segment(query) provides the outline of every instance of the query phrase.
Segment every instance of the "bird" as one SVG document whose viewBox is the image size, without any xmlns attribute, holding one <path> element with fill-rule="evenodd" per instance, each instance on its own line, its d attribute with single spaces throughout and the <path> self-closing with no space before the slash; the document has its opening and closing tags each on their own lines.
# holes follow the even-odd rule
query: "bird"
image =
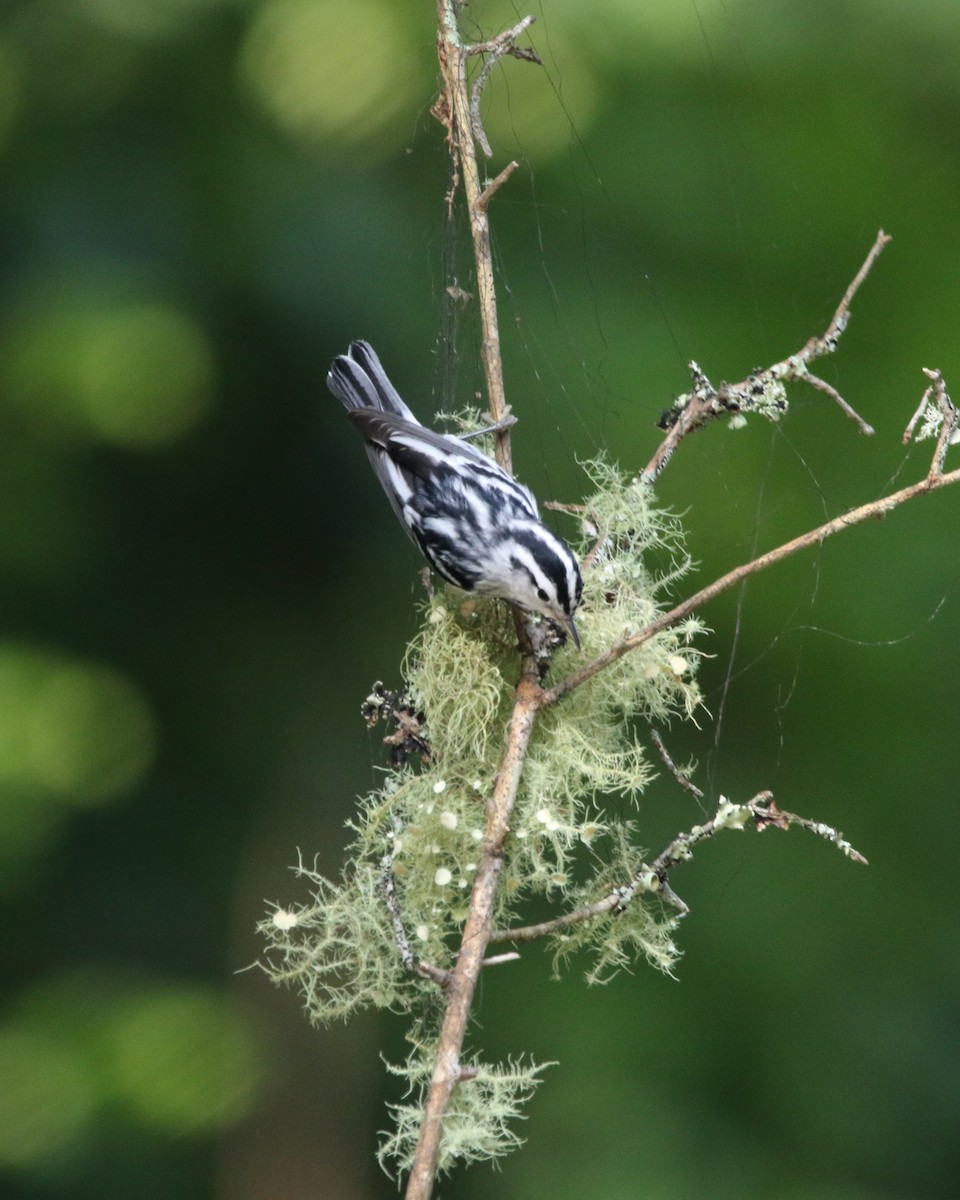
<svg viewBox="0 0 960 1200">
<path fill-rule="evenodd" d="M 421 424 L 391 383 L 370 343 L 355 339 L 345 353 L 334 358 L 327 377 L 327 385 L 365 441 L 370 462 L 397 517 L 433 569 L 445 580 L 466 592 L 501 599 L 525 611 L 541 614 L 570 635 L 577 649 L 581 646 L 574 615 L 582 599 L 582 580 L 578 560 L 568 544 L 541 521 L 534 495 L 489 457 L 461 437 L 437 432 Z"/>
</svg>

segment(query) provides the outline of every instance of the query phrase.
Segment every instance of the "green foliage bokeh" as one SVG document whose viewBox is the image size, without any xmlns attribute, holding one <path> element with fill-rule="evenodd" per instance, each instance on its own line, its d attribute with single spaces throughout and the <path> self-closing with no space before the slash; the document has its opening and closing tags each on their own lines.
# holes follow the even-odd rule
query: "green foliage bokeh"
<svg viewBox="0 0 960 1200">
<path fill-rule="evenodd" d="M 373 1159 L 389 1086 L 378 1055 L 404 1057 L 389 1021 L 317 1035 L 250 964 L 266 902 L 297 899 L 296 852 L 335 876 L 349 814 L 384 756 L 357 713 L 373 679 L 394 683 L 420 600 L 419 563 L 381 499 L 359 444 L 323 385 L 328 363 L 353 337 L 369 337 L 418 415 L 474 402 L 480 383 L 475 315 L 449 306 L 448 283 L 471 289 L 466 231 L 452 243 L 443 221 L 448 168 L 434 101 L 434 4 L 424 0 L 11 0 L 0 9 L 0 878 L 5 950 L 0 1011 L 0 1187 L 16 1198 L 394 1195 Z M 522 164 L 492 206 L 517 471 L 539 496 L 578 501 L 588 484 L 578 463 L 603 450 L 629 470 L 644 465 L 691 357 L 717 382 L 787 355 L 822 330 L 880 226 L 895 236 L 855 304 L 852 324 L 823 373 L 878 431 L 869 442 L 822 396 L 795 390 L 785 425 L 706 430 L 685 444 L 658 491 L 683 516 L 702 581 L 839 511 L 922 475 L 929 454 L 899 441 L 933 365 L 960 391 L 956 346 L 960 168 L 960 11 L 952 0 L 649 0 L 538 0 L 531 35 L 545 66 L 507 60 L 492 76 L 483 111 L 498 170 L 513 157 Z M 956 649 L 960 641 L 960 497 L 946 491 L 780 567 L 702 614 L 715 633 L 699 677 L 709 713 L 667 742 L 677 761 L 700 760 L 700 785 L 741 800 L 768 786 L 785 807 L 838 825 L 872 862 L 863 869 L 798 833 L 718 840 L 672 881 L 688 903 L 677 983 L 645 970 L 589 992 L 575 974 L 555 985 L 537 948 L 484 979 L 479 1014 L 490 1056 L 558 1061 L 530 1108 L 525 1145 L 493 1180 L 485 1168 L 449 1181 L 449 1195 L 675 1197 L 767 1194 L 794 1200 L 872 1200 L 953 1195 L 960 1102 L 952 1053 L 958 1027 Z M 654 851 L 702 815 L 664 772 L 634 815 Z M 466 17 L 485 36 L 527 12 L 511 3 L 473 0 Z"/>
</svg>

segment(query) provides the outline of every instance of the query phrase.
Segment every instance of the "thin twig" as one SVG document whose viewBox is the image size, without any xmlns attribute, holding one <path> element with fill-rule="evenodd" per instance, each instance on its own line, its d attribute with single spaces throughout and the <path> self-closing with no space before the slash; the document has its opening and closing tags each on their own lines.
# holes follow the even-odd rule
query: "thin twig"
<svg viewBox="0 0 960 1200">
<path fill-rule="evenodd" d="M 825 523 L 726 573 L 644 627 L 616 642 L 596 658 L 543 692 L 543 704 L 551 704 L 581 685 L 612 663 L 702 607 L 718 595 L 751 576 L 800 551 L 822 542 L 837 533 L 868 520 L 878 518 L 916 497 L 960 481 L 960 468 L 946 474 L 936 472 L 933 467 L 927 477 L 894 493 L 867 503 L 840 515 Z"/>
<path fill-rule="evenodd" d="M 394 933 L 394 938 L 401 961 L 406 969 L 412 971 L 416 970 L 416 959 L 411 949 L 396 897 L 393 868 L 399 827 L 399 821 L 396 820 L 392 847 L 381 857 L 379 886 L 390 918 Z"/>
<path fill-rule="evenodd" d="M 540 63 L 539 56 L 530 48 L 520 48 L 515 45 L 517 39 L 535 20 L 535 16 L 529 15 L 520 20 L 515 26 L 483 41 L 470 44 L 466 48 L 467 53 L 494 57 L 494 61 L 506 53 L 525 60 Z M 482 90 L 475 83 L 474 90 Z"/>
<path fill-rule="evenodd" d="M 831 322 L 821 340 L 827 341 L 832 340 L 833 345 L 827 348 L 827 353 L 835 349 L 836 341 L 848 324 L 850 306 L 855 295 L 871 270 L 877 258 L 887 244 L 893 239 L 880 229 L 874 244 L 864 262 L 845 292 Z"/>
<path fill-rule="evenodd" d="M 910 442 L 913 436 L 915 428 L 918 422 L 928 409 L 928 405 L 933 393 L 932 385 L 927 387 L 923 393 L 919 404 L 913 415 L 908 423 L 902 436 L 902 442 L 905 446 Z"/>
<path fill-rule="evenodd" d="M 535 924 L 493 931 L 490 938 L 490 944 L 505 942 L 527 942 L 562 932 L 568 928 L 606 914 L 616 908 L 620 901 L 620 894 L 617 890 L 593 904 L 576 909 L 551 919 Z"/>
<path fill-rule="evenodd" d="M 514 171 L 518 168 L 519 163 L 514 159 L 491 181 L 487 183 L 483 191 L 478 198 L 476 204 L 485 211 L 496 191 L 503 185 Z"/>
<path fill-rule="evenodd" d="M 438 985 L 442 989 L 446 989 L 449 985 L 451 977 L 451 971 L 436 966 L 422 959 L 416 958 L 414 968 L 416 973 Z"/>
<path fill-rule="evenodd" d="M 519 960 L 520 956 L 517 952 L 506 952 L 501 954 L 487 957 L 483 960 L 481 965 L 485 968 L 504 964 L 510 962 Z"/>
<path fill-rule="evenodd" d="M 931 464 L 929 477 L 942 475 L 947 448 L 956 440 L 958 421 L 960 421 L 960 413 L 947 392 L 945 383 L 941 371 L 923 368 L 924 372 L 932 381 L 932 385 L 941 418 L 941 425 L 936 449 Z"/>
<path fill-rule="evenodd" d="M 866 258 L 847 289 L 830 323 L 822 335 L 811 337 L 799 352 L 765 369 L 759 369 L 737 384 L 721 383 L 716 389 L 696 363 L 689 363 L 693 389 L 677 399 L 661 423 L 669 431 L 639 478 L 647 484 L 654 482 L 669 462 L 681 440 L 713 420 L 726 415 L 757 412 L 777 420 L 787 408 L 783 385 L 787 381 L 803 381 L 830 396 L 846 415 L 857 422 L 862 433 L 872 434 L 873 430 L 839 394 L 835 388 L 809 371 L 809 363 L 836 350 L 840 337 L 848 325 L 852 300 L 881 252 L 891 239 L 881 230 Z"/>
<path fill-rule="evenodd" d="M 949 446 L 959 439 L 958 426 L 960 422 L 960 412 L 950 399 L 941 371 L 934 369 L 923 368 L 923 372 L 931 382 L 924 392 L 919 406 L 906 427 L 902 440 L 906 444 L 912 439 L 917 422 L 923 417 L 924 423 L 917 440 L 936 434 L 938 440 L 927 477 L 932 478 L 942 475 L 945 458 Z"/>
<path fill-rule="evenodd" d="M 654 729 L 650 729 L 650 735 L 651 739 L 658 750 L 665 764 L 679 784 L 698 798 L 702 799 L 704 794 L 675 763 L 667 750 L 660 734 Z"/>
<path fill-rule="evenodd" d="M 872 436 L 875 431 L 848 403 L 833 386 L 823 379 L 804 369 L 797 377 L 816 389 L 829 396 L 846 415 L 857 423 L 862 433 L 867 436 Z"/>
<path fill-rule="evenodd" d="M 781 810 L 773 801 L 771 797 L 765 808 L 754 810 L 753 819 L 759 832 L 769 825 L 784 829 L 796 825 L 835 845 L 845 856 L 858 863 L 867 865 L 868 861 L 840 832 L 830 825 Z"/>
<path fill-rule="evenodd" d="M 509 55 L 528 61 L 540 63 L 540 59 L 532 49 L 515 46 L 516 39 L 536 20 L 533 16 L 526 16 L 512 28 L 501 33 L 490 39 L 464 47 L 465 53 L 469 55 L 483 55 L 484 61 L 474 80 L 470 95 L 469 108 L 472 134 L 487 158 L 491 158 L 493 153 L 486 135 L 479 110 L 482 95 L 492 70 L 504 55 Z"/>
<path fill-rule="evenodd" d="M 750 822 L 759 832 L 770 826 L 784 830 L 796 825 L 832 843 L 847 857 L 864 865 L 868 861 L 833 827 L 780 809 L 774 802 L 772 791 L 762 791 L 741 806 L 722 798 L 715 814 L 709 820 L 678 834 L 651 864 L 643 864 L 631 880 L 593 904 L 576 909 L 552 919 L 535 924 L 494 931 L 490 942 L 527 942 L 561 933 L 573 926 L 625 908 L 641 894 L 658 893 L 684 916 L 689 912 L 688 906 L 670 887 L 669 875 L 675 867 L 689 861 L 696 846 L 725 829 L 744 829 Z"/>
</svg>

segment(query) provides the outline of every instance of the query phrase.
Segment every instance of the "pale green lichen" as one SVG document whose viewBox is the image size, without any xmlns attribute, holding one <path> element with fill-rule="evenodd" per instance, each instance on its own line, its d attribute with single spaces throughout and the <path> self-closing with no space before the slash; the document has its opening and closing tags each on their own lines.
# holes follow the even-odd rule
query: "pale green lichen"
<svg viewBox="0 0 960 1200">
<path fill-rule="evenodd" d="M 515 634 L 503 606 L 458 600 L 451 592 L 443 592 L 428 605 L 423 626 L 409 648 L 402 668 L 409 692 L 417 707 L 426 713 L 432 757 L 464 778 L 490 774 L 495 769 L 503 727 L 508 716 L 513 687 L 504 672 L 515 666 Z"/>
<path fill-rule="evenodd" d="M 598 866 L 589 879 L 570 892 L 567 898 L 571 910 L 581 908 L 623 889 L 625 881 L 631 881 L 633 893 L 648 892 L 651 896 L 649 903 L 635 902 L 607 911 L 590 920 L 569 927 L 551 937 L 554 971 L 557 975 L 572 956 L 585 953 L 592 964 L 584 975 L 589 984 L 603 984 L 641 959 L 670 975 L 680 955 L 673 937 L 679 922 L 678 912 L 662 905 L 656 894 L 659 890 L 659 878 L 644 865 L 644 850 L 637 845 L 633 823 L 623 820 L 611 829 L 611 846 L 608 860 Z"/>
<path fill-rule="evenodd" d="M 549 1064 L 525 1064 L 520 1061 L 491 1065 L 468 1061 L 463 1064 L 464 1077 L 454 1090 L 444 1121 L 438 1161 L 438 1173 L 447 1173 L 454 1165 L 494 1160 L 516 1149 L 523 1141 L 512 1127 L 512 1123 L 523 1116 L 523 1108 L 541 1081 L 540 1076 Z M 388 1064 L 389 1072 L 406 1079 L 408 1100 L 390 1106 L 394 1121 L 394 1130 L 384 1134 L 378 1153 L 380 1164 L 393 1175 L 410 1168 L 416 1148 L 423 1112 L 423 1102 L 433 1069 L 433 1046 L 428 1044 L 418 1048 L 403 1065 Z"/>
<path fill-rule="evenodd" d="M 389 917 L 380 892 L 377 872 L 368 864 L 362 863 L 338 885 L 301 864 L 296 871 L 313 885 L 313 904 L 278 909 L 257 928 L 266 941 L 269 972 L 275 982 L 298 987 L 311 1020 L 326 1023 L 347 1018 L 366 1007 L 389 1008 L 400 1007 L 407 975 L 395 952 L 384 953 L 390 939 Z"/>
</svg>

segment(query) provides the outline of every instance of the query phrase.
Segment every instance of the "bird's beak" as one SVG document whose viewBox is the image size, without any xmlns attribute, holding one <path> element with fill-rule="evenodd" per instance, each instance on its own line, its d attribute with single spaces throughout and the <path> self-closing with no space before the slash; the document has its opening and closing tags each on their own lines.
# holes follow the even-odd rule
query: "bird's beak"
<svg viewBox="0 0 960 1200">
<path fill-rule="evenodd" d="M 579 634 L 572 616 L 565 619 L 565 624 L 578 651 L 581 647 Z"/>
</svg>

